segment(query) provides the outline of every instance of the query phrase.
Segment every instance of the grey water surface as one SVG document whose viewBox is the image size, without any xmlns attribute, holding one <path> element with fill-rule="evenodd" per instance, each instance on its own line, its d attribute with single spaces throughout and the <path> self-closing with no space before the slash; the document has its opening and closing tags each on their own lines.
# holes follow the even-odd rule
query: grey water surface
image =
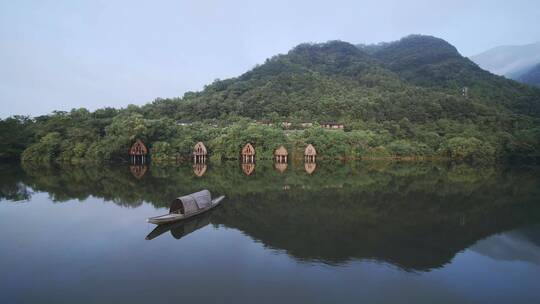
<svg viewBox="0 0 540 304">
<path fill-rule="evenodd" d="M 313 168 L 297 162 L 278 166 L 265 162 L 257 163 L 254 168 L 243 167 L 233 161 L 222 164 L 168 166 L 87 165 L 83 166 L 12 164 L 0 165 L 0 303 L 374 303 L 540 303 L 540 167 L 506 167 L 486 168 L 444 163 L 394 163 L 382 162 L 318 163 Z M 168 212 L 169 201 L 178 196 L 205 188 L 215 195 L 226 194 L 226 200 L 215 210 L 184 222 L 158 228 L 145 222 L 146 218 Z"/>
</svg>

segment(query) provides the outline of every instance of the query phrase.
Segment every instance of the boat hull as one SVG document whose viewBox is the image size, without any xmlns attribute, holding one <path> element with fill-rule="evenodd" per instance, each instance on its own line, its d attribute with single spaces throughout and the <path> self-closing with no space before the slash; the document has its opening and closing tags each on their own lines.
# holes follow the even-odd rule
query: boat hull
<svg viewBox="0 0 540 304">
<path fill-rule="evenodd" d="M 187 219 L 215 208 L 217 206 L 222 202 L 225 196 L 220 196 L 219 198 L 213 199 L 211 205 L 207 208 L 199 210 L 188 215 L 183 214 L 171 213 L 164 215 L 148 218 L 147 222 L 154 224 L 159 225 L 175 222 Z"/>
</svg>

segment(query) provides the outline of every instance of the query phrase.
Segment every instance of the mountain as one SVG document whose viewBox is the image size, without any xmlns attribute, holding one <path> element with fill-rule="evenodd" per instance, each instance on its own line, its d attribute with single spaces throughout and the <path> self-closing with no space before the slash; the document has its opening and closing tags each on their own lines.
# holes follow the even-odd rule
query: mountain
<svg viewBox="0 0 540 304">
<path fill-rule="evenodd" d="M 415 35 L 411 35 L 400 40 L 389 44 L 385 47 L 373 53 L 373 56 L 381 61 L 384 66 L 397 73 L 400 77 L 408 82 L 418 86 L 441 89 L 449 89 L 461 92 L 462 87 L 474 85 L 483 78 L 489 75 L 476 66 L 474 63 L 460 55 L 456 48 L 447 42 L 439 38 L 429 36 Z M 497 81 L 497 78 L 490 78 L 489 81 Z"/>
<path fill-rule="evenodd" d="M 273 149 L 283 145 L 292 151 L 301 151 L 306 142 L 316 144 L 318 154 L 331 158 L 385 157 L 398 156 L 441 156 L 459 159 L 489 160 L 516 155 L 524 156 L 537 155 L 540 150 L 540 90 L 488 72 L 460 54 L 454 46 L 439 38 L 412 34 L 398 41 L 371 46 L 355 45 L 341 41 L 298 45 L 285 54 L 276 55 L 238 77 L 215 81 L 198 92 L 187 92 L 181 97 L 156 100 L 141 107 L 131 106 L 121 110 L 101 109 L 92 113 L 82 109 L 37 118 L 28 124 L 20 122 L 21 128 L 32 128 L 31 138 L 37 140 L 22 153 L 23 160 L 59 159 L 125 159 L 125 153 L 134 139 L 139 138 L 149 143 L 154 161 L 189 154 L 195 141 L 205 141 L 215 157 L 238 158 L 238 148 L 249 141 L 260 148 L 259 157 L 271 158 Z M 297 126 L 304 122 L 338 121 L 345 124 L 347 132 L 326 132 L 318 127 L 301 132 L 285 133 L 278 130 L 247 123 L 254 120 L 269 120 L 275 123 L 288 121 Z M 203 122 L 192 128 L 183 128 L 177 121 Z M 10 123 L 5 129 L 7 134 L 18 123 Z"/>
<path fill-rule="evenodd" d="M 535 86 L 540 87 L 540 63 L 539 63 L 518 78 L 518 81 L 531 85 Z"/>
<path fill-rule="evenodd" d="M 420 35 L 411 35 L 390 44 L 373 53 L 374 57 L 378 59 L 389 69 L 395 72 L 404 80 L 412 84 L 433 89 L 454 95 L 459 94 L 466 88 L 469 97 L 490 105 L 502 105 L 512 111 L 536 116 L 540 116 L 540 94 L 538 90 L 528 88 L 518 83 L 490 73 L 484 70 L 467 58 L 463 57 L 454 46 L 439 38 Z"/>
<path fill-rule="evenodd" d="M 472 60 L 484 69 L 498 75 L 505 76 L 512 79 L 517 79 L 535 65 L 540 63 L 540 42 L 530 44 L 520 45 L 499 46 L 486 51 L 471 57 Z"/>
<path fill-rule="evenodd" d="M 284 117 L 298 117 L 304 119 L 336 119 L 350 114 L 354 116 L 361 114 L 359 110 L 350 111 L 352 107 L 361 107 L 369 96 L 388 93 L 381 90 L 385 87 L 394 92 L 398 92 L 401 84 L 397 75 L 385 69 L 372 57 L 349 43 L 338 41 L 332 41 L 324 44 L 301 44 L 286 54 L 274 56 L 261 65 L 236 78 L 215 82 L 205 88 L 202 92 L 185 94 L 179 109 L 181 116 L 187 116 L 193 119 L 201 118 L 216 118 L 226 114 L 233 114 L 258 119 L 274 113 Z"/>
<path fill-rule="evenodd" d="M 355 46 L 346 42 L 338 41 L 316 44 L 301 44 L 285 54 L 275 56 L 239 77 L 215 82 L 200 92 L 186 94 L 176 110 L 180 116 L 192 119 L 205 118 L 217 118 L 225 114 L 233 114 L 258 119 L 264 118 L 273 113 L 283 117 L 325 120 L 331 119 L 398 120 L 405 117 L 411 121 L 423 121 L 444 118 L 463 118 L 479 112 L 480 105 L 501 106 L 511 112 L 540 117 L 540 91 L 487 72 L 468 59 L 459 54 L 455 47 L 441 39 L 429 36 L 412 35 L 395 42 L 378 45 L 374 48 L 369 46 Z M 463 101 L 463 88 L 467 88 L 468 103 Z M 443 109 L 435 113 L 434 108 Z M 463 111 L 455 112 L 459 107 Z"/>
<path fill-rule="evenodd" d="M 374 57 L 382 61 L 390 69 L 399 73 L 403 72 L 405 78 L 410 79 L 409 75 L 414 75 L 418 73 L 415 69 L 422 68 L 428 65 L 439 64 L 459 64 L 463 58 L 458 52 L 456 48 L 442 39 L 430 36 L 416 35 L 410 35 L 397 41 L 384 45 L 373 53 Z"/>
</svg>

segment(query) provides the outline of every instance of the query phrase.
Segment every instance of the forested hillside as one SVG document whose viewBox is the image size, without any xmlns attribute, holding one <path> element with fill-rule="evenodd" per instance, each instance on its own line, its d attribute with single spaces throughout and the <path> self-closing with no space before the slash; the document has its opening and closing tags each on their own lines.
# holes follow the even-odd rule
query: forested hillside
<svg viewBox="0 0 540 304">
<path fill-rule="evenodd" d="M 498 106 L 502 105 L 513 112 L 540 117 L 540 90 L 531 88 L 519 83 L 491 73 L 481 69 L 473 62 L 459 54 L 455 47 L 443 40 L 438 38 L 427 36 L 412 35 L 390 44 L 372 55 L 381 60 L 385 66 L 399 74 L 401 78 L 413 84 L 438 90 L 451 94 L 461 94 L 463 88 L 467 88 L 469 98 L 493 106 Z"/>
<path fill-rule="evenodd" d="M 5 120 L 1 122 L 3 144 L 22 141 L 23 146 L 2 148 L 2 157 L 16 157 L 24 147 L 29 146 L 22 154 L 23 161 L 47 161 L 126 160 L 126 150 L 137 137 L 150 144 L 153 161 L 174 159 L 176 155 L 188 155 L 194 143 L 201 140 L 207 143 L 214 159 L 237 157 L 240 147 L 247 141 L 254 143 L 261 157 L 269 157 L 274 149 L 283 144 L 294 151 L 299 151 L 307 143 L 316 143 L 320 156 L 330 158 L 348 158 L 405 156 L 422 157 L 431 156 L 480 161 L 490 161 L 537 155 L 540 150 L 540 90 L 491 74 L 460 55 L 454 47 L 439 38 L 414 35 L 398 41 L 371 46 L 359 46 L 339 41 L 316 44 L 300 44 L 286 54 L 274 56 L 239 77 L 214 81 L 199 92 L 188 92 L 178 98 L 158 99 L 141 107 L 131 106 L 124 109 L 102 109 L 92 112 L 81 109 L 28 119 Z M 345 132 L 324 130 L 315 123 L 329 120 L 343 122 L 346 126 Z M 303 122 L 315 122 L 311 129 L 283 132 L 278 122 L 293 122 L 293 128 Z M 271 120 L 275 127 L 256 125 L 254 120 Z M 16 133 L 10 131 L 15 126 L 27 131 Z M 195 123 L 187 126 L 178 121 Z"/>
</svg>

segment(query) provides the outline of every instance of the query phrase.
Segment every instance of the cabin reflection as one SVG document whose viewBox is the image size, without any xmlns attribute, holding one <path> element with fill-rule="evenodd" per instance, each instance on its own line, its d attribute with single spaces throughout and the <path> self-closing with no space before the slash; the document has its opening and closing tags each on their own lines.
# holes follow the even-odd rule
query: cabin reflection
<svg viewBox="0 0 540 304">
<path fill-rule="evenodd" d="M 207 168 L 207 164 L 205 163 L 195 163 L 193 166 L 193 170 L 194 174 L 198 177 L 202 177 L 206 172 Z"/>
<path fill-rule="evenodd" d="M 151 240 L 169 231 L 175 239 L 180 239 L 185 236 L 194 232 L 210 224 L 210 220 L 212 211 L 193 217 L 192 218 L 174 223 L 159 225 L 150 232 L 145 238 L 147 240 Z"/>
<path fill-rule="evenodd" d="M 253 174 L 255 169 L 255 164 L 253 163 L 242 163 L 241 165 L 242 171 L 243 171 L 245 175 L 249 176 Z"/>
<path fill-rule="evenodd" d="M 317 153 L 313 145 L 309 144 L 306 148 L 304 152 L 304 160 L 305 164 L 304 165 L 305 171 L 309 174 L 311 174 L 315 171 L 316 167 L 316 157 Z"/>
<path fill-rule="evenodd" d="M 282 173 L 287 169 L 288 163 L 287 165 L 288 159 L 288 153 L 287 149 L 283 146 L 280 146 L 279 148 L 274 151 L 274 157 L 275 165 L 274 165 L 277 170 Z"/>
<path fill-rule="evenodd" d="M 284 173 L 286 170 L 288 166 L 288 164 L 286 163 L 276 162 L 274 165 L 275 169 L 279 171 L 280 173 Z"/>
<path fill-rule="evenodd" d="M 131 173 L 135 178 L 140 179 L 145 175 L 148 169 L 148 166 L 146 165 L 131 165 L 130 168 Z"/>
<path fill-rule="evenodd" d="M 308 174 L 312 174 L 315 171 L 316 167 L 316 163 L 314 162 L 305 162 L 304 166 L 305 170 Z"/>
<path fill-rule="evenodd" d="M 241 153 L 241 167 L 244 174 L 248 176 L 253 174 L 253 173 L 255 169 L 255 156 L 256 152 L 253 146 L 249 143 L 248 143 L 242 148 Z"/>
</svg>

